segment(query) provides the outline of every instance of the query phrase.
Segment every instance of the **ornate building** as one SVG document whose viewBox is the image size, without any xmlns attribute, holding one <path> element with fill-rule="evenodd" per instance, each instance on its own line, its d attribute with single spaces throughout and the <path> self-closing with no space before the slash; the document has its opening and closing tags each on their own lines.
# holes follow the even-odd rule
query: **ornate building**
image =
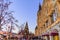
<svg viewBox="0 0 60 40">
<path fill-rule="evenodd" d="M 44 39 L 49 40 L 60 40 L 60 0 L 43 0 L 43 3 L 41 7 L 39 4 L 39 9 L 37 15 L 37 26 L 35 30 L 35 35 L 38 36 L 42 36 Z"/>
</svg>

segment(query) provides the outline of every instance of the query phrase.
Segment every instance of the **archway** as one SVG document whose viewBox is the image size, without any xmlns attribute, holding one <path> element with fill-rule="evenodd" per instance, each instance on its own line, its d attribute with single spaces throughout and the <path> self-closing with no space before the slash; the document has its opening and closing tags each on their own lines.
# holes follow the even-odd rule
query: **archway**
<svg viewBox="0 0 60 40">
<path fill-rule="evenodd" d="M 49 40 L 49 32 L 45 32 L 47 33 L 42 34 L 42 36 L 45 40 Z"/>
<path fill-rule="evenodd" d="M 53 38 L 53 40 L 59 40 L 59 36 L 58 31 L 57 29 L 53 29 L 50 34 Z"/>
</svg>

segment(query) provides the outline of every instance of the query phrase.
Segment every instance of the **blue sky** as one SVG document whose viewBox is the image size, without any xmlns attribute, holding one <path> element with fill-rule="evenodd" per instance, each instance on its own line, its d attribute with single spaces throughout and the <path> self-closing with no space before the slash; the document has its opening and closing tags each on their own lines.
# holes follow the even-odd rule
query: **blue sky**
<svg viewBox="0 0 60 40">
<path fill-rule="evenodd" d="M 26 22 L 27 20 L 29 27 L 29 31 L 34 32 L 35 28 L 37 24 L 37 12 L 39 7 L 39 3 L 43 4 L 42 3 L 42 0 L 10 0 L 13 2 L 9 7 L 10 10 L 14 11 L 14 17 L 20 22 L 18 24 L 20 25 Z"/>
</svg>

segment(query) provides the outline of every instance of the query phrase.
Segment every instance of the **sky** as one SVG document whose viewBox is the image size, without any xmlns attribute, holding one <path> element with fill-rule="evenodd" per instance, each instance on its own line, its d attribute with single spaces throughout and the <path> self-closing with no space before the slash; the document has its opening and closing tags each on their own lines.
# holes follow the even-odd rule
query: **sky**
<svg viewBox="0 0 60 40">
<path fill-rule="evenodd" d="M 42 0 L 9 0 L 13 2 L 9 7 L 10 10 L 13 11 L 14 11 L 14 15 L 15 19 L 16 19 L 20 22 L 18 22 L 19 26 L 24 23 L 27 22 L 28 22 L 29 30 L 30 31 L 34 33 L 36 25 L 37 25 L 37 12 L 39 7 L 39 3 L 42 4 Z M 18 30 L 17 27 L 15 32 L 19 31 Z"/>
</svg>

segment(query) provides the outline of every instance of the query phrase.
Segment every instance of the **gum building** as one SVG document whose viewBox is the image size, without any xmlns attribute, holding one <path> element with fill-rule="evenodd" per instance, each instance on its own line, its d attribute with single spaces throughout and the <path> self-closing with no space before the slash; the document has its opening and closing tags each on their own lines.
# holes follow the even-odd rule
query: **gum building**
<svg viewBox="0 0 60 40">
<path fill-rule="evenodd" d="M 35 29 L 35 35 L 38 36 L 42 36 L 44 39 L 49 40 L 60 40 L 60 0 L 43 0 L 43 2 L 42 6 L 40 5 L 39 4 L 39 9 L 37 13 L 37 25 Z"/>
</svg>

